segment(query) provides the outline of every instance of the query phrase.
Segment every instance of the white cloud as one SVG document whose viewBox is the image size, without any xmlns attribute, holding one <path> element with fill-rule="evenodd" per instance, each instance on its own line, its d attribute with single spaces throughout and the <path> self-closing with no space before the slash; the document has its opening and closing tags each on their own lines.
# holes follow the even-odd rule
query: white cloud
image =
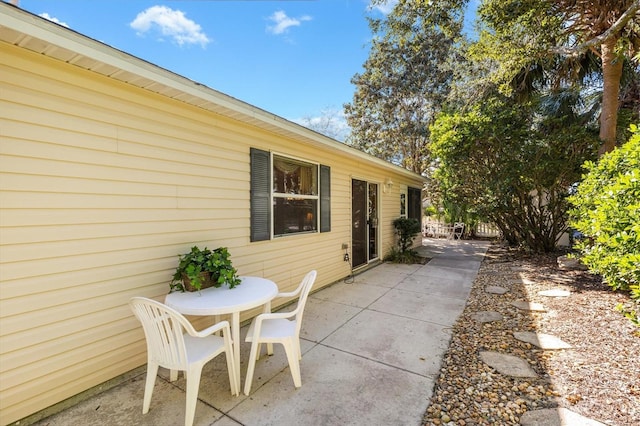
<svg viewBox="0 0 640 426">
<path fill-rule="evenodd" d="M 181 46 L 185 44 L 199 44 L 204 48 L 210 41 L 199 25 L 186 17 L 182 11 L 172 9 L 165 6 L 152 6 L 137 15 L 135 19 L 130 23 L 130 27 L 134 29 L 141 35 L 155 29 L 159 31 L 163 36 L 167 36 L 173 39 L 177 44 Z"/>
<path fill-rule="evenodd" d="M 45 12 L 38 15 L 48 20 L 65 27 L 69 28 L 69 25 L 64 22 L 63 22 L 56 18 L 49 15 L 49 14 Z"/>
<path fill-rule="evenodd" d="M 369 5 L 369 9 L 373 9 L 377 10 L 385 15 L 388 15 L 398 3 L 400 1 L 398 0 L 388 0 L 381 4 L 371 5 Z"/>
<path fill-rule="evenodd" d="M 303 21 L 309 21 L 313 19 L 309 16 L 305 15 L 299 18 L 294 18 L 288 17 L 284 11 L 280 10 L 273 13 L 268 19 L 276 24 L 272 26 L 267 26 L 267 31 L 274 34 L 279 34 L 286 33 L 290 27 L 295 26 L 300 26 Z"/>
</svg>

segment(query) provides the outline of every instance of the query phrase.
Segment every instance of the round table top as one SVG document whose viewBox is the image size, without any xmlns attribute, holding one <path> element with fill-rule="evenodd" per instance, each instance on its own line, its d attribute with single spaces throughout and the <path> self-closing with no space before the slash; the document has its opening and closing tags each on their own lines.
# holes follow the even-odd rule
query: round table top
<svg viewBox="0 0 640 426">
<path fill-rule="evenodd" d="M 212 287 L 200 291 L 190 292 L 173 292 L 168 294 L 165 299 L 165 304 L 183 314 L 190 315 L 219 315 L 239 312 L 257 307 L 271 301 L 278 293 L 278 287 L 273 281 L 259 277 L 245 276 L 240 278 L 242 283 L 231 289 L 224 285 L 218 288 Z"/>
</svg>

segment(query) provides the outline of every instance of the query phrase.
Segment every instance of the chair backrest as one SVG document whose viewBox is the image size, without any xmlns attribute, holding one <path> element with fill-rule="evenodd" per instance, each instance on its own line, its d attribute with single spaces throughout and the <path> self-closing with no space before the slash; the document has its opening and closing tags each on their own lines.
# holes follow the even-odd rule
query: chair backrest
<svg viewBox="0 0 640 426">
<path fill-rule="evenodd" d="M 302 284 L 302 288 L 296 309 L 291 312 L 295 314 L 296 328 L 296 335 L 299 335 L 300 329 L 301 329 L 302 319 L 306 302 L 311 289 L 315 281 L 317 274 L 317 270 L 311 270 L 303 279 Z"/>
<path fill-rule="evenodd" d="M 154 361 L 163 367 L 176 370 L 186 370 L 188 362 L 184 337 L 184 331 L 190 329 L 195 333 L 191 325 L 182 314 L 167 306 L 154 300 L 142 297 L 133 297 L 129 303 L 132 310 L 141 323 L 145 334 L 149 359 Z"/>
</svg>

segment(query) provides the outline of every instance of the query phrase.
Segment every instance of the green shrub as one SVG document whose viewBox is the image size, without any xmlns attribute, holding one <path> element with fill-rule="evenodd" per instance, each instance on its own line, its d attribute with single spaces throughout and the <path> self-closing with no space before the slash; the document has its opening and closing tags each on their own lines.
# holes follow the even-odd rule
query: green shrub
<svg viewBox="0 0 640 426">
<path fill-rule="evenodd" d="M 593 272 L 602 275 L 604 281 L 615 290 L 629 290 L 632 298 L 640 303 L 640 131 L 637 126 L 631 125 L 631 139 L 615 150 L 602 156 L 598 162 L 585 162 L 586 174 L 578 185 L 576 193 L 569 198 L 573 208 L 570 212 L 571 226 L 586 236 L 575 245 L 581 253 L 581 261 Z"/>
<path fill-rule="evenodd" d="M 556 251 L 559 237 L 567 228 L 567 189 L 581 177 L 580 166 L 587 160 L 597 159 L 597 134 L 584 125 L 584 121 L 570 113 L 550 114 L 541 98 L 518 104 L 512 100 L 497 96 L 487 98 L 466 111 L 439 115 L 431 130 L 431 141 L 428 146 L 430 154 L 437 162 L 432 176 L 437 192 L 434 197 L 444 209 L 447 222 L 463 221 L 470 224 L 472 217 L 498 225 L 504 239 L 511 245 L 525 247 L 535 252 L 546 253 Z"/>
<path fill-rule="evenodd" d="M 396 219 L 392 222 L 399 240 L 397 242 L 400 254 L 403 254 L 410 250 L 414 239 L 421 230 L 421 225 L 418 219 L 401 217 Z"/>
<path fill-rule="evenodd" d="M 419 256 L 417 251 L 413 250 L 407 250 L 401 253 L 397 247 L 392 247 L 384 258 L 384 261 L 388 262 L 404 264 L 410 264 L 421 263 L 421 259 Z"/>
</svg>

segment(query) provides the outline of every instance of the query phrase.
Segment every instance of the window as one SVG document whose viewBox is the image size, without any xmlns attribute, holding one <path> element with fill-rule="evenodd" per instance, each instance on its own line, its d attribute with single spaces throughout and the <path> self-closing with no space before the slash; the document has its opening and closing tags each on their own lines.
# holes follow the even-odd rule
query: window
<svg viewBox="0 0 640 426">
<path fill-rule="evenodd" d="M 318 213 L 318 165 L 273 154 L 272 160 L 273 168 L 273 185 L 272 189 L 273 203 L 273 236 L 279 236 L 295 233 L 317 231 Z"/>
<path fill-rule="evenodd" d="M 327 232 L 331 230 L 330 221 L 330 167 L 319 164 L 283 156 L 252 148 L 251 153 L 251 241 L 260 241 L 296 233 Z"/>
</svg>

